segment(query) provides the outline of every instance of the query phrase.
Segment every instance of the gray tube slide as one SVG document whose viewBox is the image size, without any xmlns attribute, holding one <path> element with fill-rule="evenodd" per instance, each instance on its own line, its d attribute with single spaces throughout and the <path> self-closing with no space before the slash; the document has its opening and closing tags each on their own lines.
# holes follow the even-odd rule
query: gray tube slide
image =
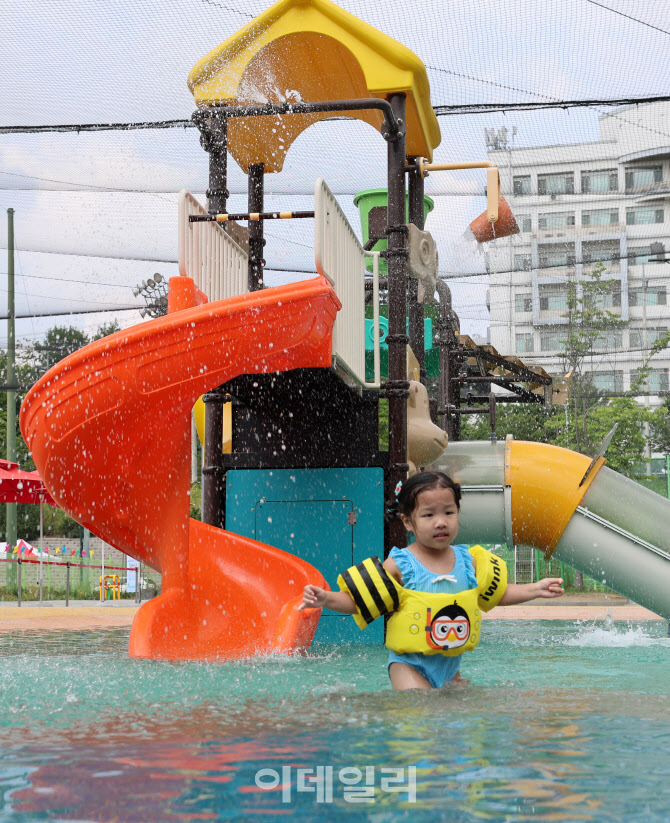
<svg viewBox="0 0 670 823">
<path fill-rule="evenodd" d="M 564 531 L 555 549 L 553 556 L 657 614 L 670 619 L 670 501 L 604 466 L 598 472 Z M 512 543 L 511 502 L 516 489 L 505 486 L 505 443 L 473 442 L 450 443 L 445 454 L 430 467 L 446 472 L 464 486 L 458 540 L 466 543 Z M 541 519 L 543 511 L 537 510 L 536 516 Z"/>
</svg>

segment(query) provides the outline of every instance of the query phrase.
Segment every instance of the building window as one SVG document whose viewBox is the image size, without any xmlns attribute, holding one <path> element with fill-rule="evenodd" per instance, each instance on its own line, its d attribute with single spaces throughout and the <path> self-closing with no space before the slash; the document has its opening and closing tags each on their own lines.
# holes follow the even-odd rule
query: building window
<svg viewBox="0 0 670 823">
<path fill-rule="evenodd" d="M 582 193 L 600 193 L 618 190 L 618 174 L 616 170 L 610 169 L 605 170 L 591 171 L 581 172 L 581 189 Z"/>
<path fill-rule="evenodd" d="M 640 287 L 629 288 L 629 307 L 640 307 L 646 304 L 647 306 L 662 305 L 666 305 L 667 301 L 666 286 L 658 286 L 649 286 L 644 290 Z"/>
<path fill-rule="evenodd" d="M 514 265 L 515 271 L 530 271 L 532 268 L 532 258 L 531 254 L 514 254 Z"/>
<path fill-rule="evenodd" d="M 562 351 L 565 346 L 565 332 L 559 331 L 542 331 L 540 335 L 540 343 L 541 351 Z"/>
<path fill-rule="evenodd" d="M 629 225 L 636 225 L 660 223 L 664 223 L 664 212 L 663 208 L 657 208 L 654 206 L 640 206 L 626 210 L 626 223 Z"/>
<path fill-rule="evenodd" d="M 640 247 L 629 247 L 628 252 L 628 263 L 630 266 L 643 265 L 651 262 L 652 256 L 651 246 L 642 246 Z"/>
<path fill-rule="evenodd" d="M 571 243 L 558 243 L 556 244 L 546 244 L 538 246 L 539 264 L 541 268 L 571 266 L 575 266 L 575 246 Z"/>
<path fill-rule="evenodd" d="M 525 233 L 532 231 L 532 224 L 530 215 L 517 215 L 515 217 L 517 224 L 519 227 L 520 232 Z"/>
<path fill-rule="evenodd" d="M 648 390 L 654 392 L 668 391 L 669 387 L 668 374 L 668 369 L 652 369 L 648 375 L 647 382 Z"/>
<path fill-rule="evenodd" d="M 568 296 L 566 290 L 559 285 L 546 285 L 540 287 L 540 311 L 547 311 L 562 312 L 567 310 L 568 306 Z"/>
<path fill-rule="evenodd" d="M 526 353 L 534 351 L 534 347 L 533 332 L 528 333 L 516 333 L 516 353 Z"/>
<path fill-rule="evenodd" d="M 586 305 L 602 309 L 621 308 L 621 284 L 617 281 L 610 286 L 606 291 L 597 291 L 587 283 L 584 284 L 584 301 Z"/>
<path fill-rule="evenodd" d="M 595 389 L 601 392 L 608 392 L 621 393 L 623 390 L 623 371 L 599 371 L 593 372 L 589 375 L 592 383 Z"/>
<path fill-rule="evenodd" d="M 621 350 L 623 346 L 622 333 L 619 331 L 608 331 L 603 333 L 594 341 L 593 346 L 594 350 Z"/>
<path fill-rule="evenodd" d="M 625 184 L 626 190 L 647 187 L 662 182 L 662 165 L 656 165 L 654 166 L 640 166 L 626 169 L 625 174 Z"/>
<path fill-rule="evenodd" d="M 620 245 L 618 240 L 612 240 L 608 241 L 602 241 L 586 242 L 582 244 L 582 263 L 589 264 L 600 262 L 618 262 L 620 258 Z"/>
<path fill-rule="evenodd" d="M 540 214 L 538 218 L 538 228 L 543 229 L 573 227 L 575 224 L 575 218 L 574 213 L 568 212 L 558 212 L 556 213 L 552 213 Z"/>
<path fill-rule="evenodd" d="M 563 194 L 574 194 L 574 176 L 572 172 L 565 172 L 563 173 L 538 175 L 538 194 L 542 195 Z"/>
<path fill-rule="evenodd" d="M 619 213 L 616 207 L 611 209 L 601 209 L 589 210 L 582 212 L 582 226 L 594 226 L 609 225 L 618 223 L 619 217 Z"/>
<path fill-rule="evenodd" d="M 651 369 L 647 377 L 644 382 L 647 390 L 651 392 L 665 392 L 669 390 L 668 371 L 667 369 Z M 630 374 L 632 379 L 639 377 L 640 372 L 638 369 L 634 374 Z"/>
<path fill-rule="evenodd" d="M 644 329 L 631 329 L 629 333 L 630 349 L 645 349 Z M 665 336 L 668 333 L 668 329 L 662 328 L 648 328 L 646 332 L 647 340 L 647 347 L 650 347 Z"/>
<path fill-rule="evenodd" d="M 527 313 L 532 311 L 532 293 L 519 293 L 515 295 L 515 311 L 518 313 Z"/>
<path fill-rule="evenodd" d="M 514 195 L 531 195 L 531 179 L 530 175 L 525 175 L 523 176 L 517 176 L 513 177 L 513 191 Z"/>
</svg>

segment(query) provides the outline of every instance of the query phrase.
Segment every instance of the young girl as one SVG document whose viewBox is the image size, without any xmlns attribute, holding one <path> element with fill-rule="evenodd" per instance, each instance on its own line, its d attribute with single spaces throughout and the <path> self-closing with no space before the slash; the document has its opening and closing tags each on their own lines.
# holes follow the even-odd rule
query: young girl
<svg viewBox="0 0 670 823">
<path fill-rule="evenodd" d="M 460 485 L 442 472 L 421 472 L 404 482 L 398 494 L 398 507 L 403 524 L 416 540 L 407 548 L 393 548 L 382 568 L 405 590 L 451 595 L 478 588 L 476 561 L 465 546 L 453 545 L 457 534 L 461 492 Z M 393 690 L 440 688 L 448 682 L 463 684 L 469 682 L 459 675 L 461 655 L 458 651 L 453 657 L 440 653 L 404 652 L 391 651 L 388 670 Z M 525 584 L 508 584 L 501 598 L 496 601 L 501 605 L 511 605 L 542 597 L 552 598 L 564 594 L 561 578 L 546 578 L 535 583 Z M 349 591 L 328 591 L 309 584 L 304 591 L 303 602 L 299 608 L 326 608 L 346 614 L 359 614 L 359 609 Z M 471 629 L 467 618 L 458 616 L 452 607 L 452 614 L 441 619 L 441 636 L 445 642 L 430 646 L 436 649 L 454 648 L 466 642 Z M 447 645 L 447 634 L 456 642 Z M 458 641 L 459 632 L 466 640 Z"/>
</svg>

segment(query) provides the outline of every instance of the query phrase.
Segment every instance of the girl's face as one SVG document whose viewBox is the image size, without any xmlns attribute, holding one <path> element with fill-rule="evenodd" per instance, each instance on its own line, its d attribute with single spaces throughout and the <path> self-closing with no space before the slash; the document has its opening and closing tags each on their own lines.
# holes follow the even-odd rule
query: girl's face
<svg viewBox="0 0 670 823">
<path fill-rule="evenodd" d="M 428 550 L 438 551 L 448 548 L 454 541 L 458 531 L 458 518 L 459 512 L 452 489 L 438 487 L 421 491 L 416 499 L 415 507 L 410 517 L 402 514 L 402 521 L 408 531 L 414 532 L 416 543 Z"/>
</svg>

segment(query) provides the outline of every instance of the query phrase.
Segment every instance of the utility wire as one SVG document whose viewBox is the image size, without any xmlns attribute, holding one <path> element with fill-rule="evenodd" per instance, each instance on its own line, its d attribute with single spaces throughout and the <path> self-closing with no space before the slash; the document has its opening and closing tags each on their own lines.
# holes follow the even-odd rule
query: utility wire
<svg viewBox="0 0 670 823">
<path fill-rule="evenodd" d="M 595 0 L 585 0 L 587 2 L 604 9 L 614 14 L 618 15 L 635 22 L 670 36 L 670 31 L 658 27 L 637 18 L 631 16 L 598 2 Z"/>
</svg>

